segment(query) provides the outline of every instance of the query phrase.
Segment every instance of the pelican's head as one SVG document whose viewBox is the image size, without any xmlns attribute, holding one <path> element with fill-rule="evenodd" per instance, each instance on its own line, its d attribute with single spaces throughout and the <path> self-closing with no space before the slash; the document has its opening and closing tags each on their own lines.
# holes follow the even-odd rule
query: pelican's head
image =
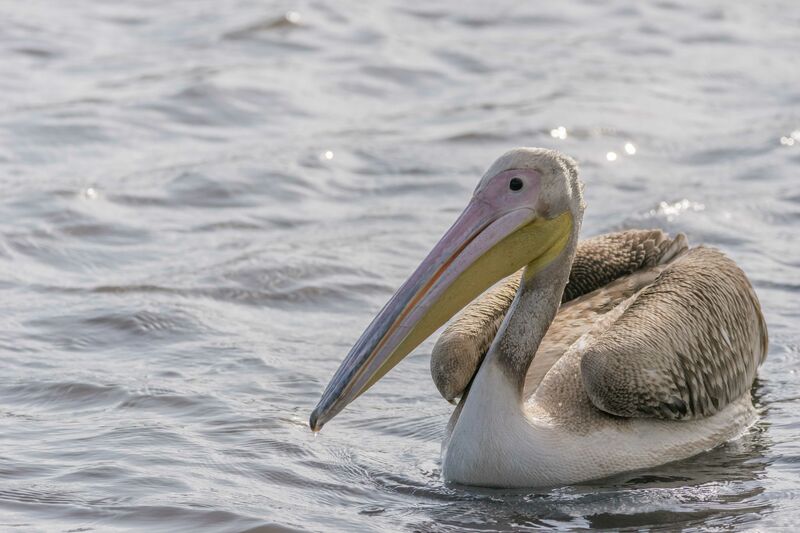
<svg viewBox="0 0 800 533">
<path fill-rule="evenodd" d="M 311 428 L 317 431 L 347 405 L 365 391 L 456 313 L 493 284 L 528 264 L 527 275 L 533 275 L 555 259 L 565 247 L 574 226 L 580 223 L 583 207 L 575 162 L 553 150 L 518 148 L 508 152 L 495 161 L 481 179 L 467 207 L 406 282 L 396 292 L 360 337 L 331 380 L 310 419 Z"/>
</svg>

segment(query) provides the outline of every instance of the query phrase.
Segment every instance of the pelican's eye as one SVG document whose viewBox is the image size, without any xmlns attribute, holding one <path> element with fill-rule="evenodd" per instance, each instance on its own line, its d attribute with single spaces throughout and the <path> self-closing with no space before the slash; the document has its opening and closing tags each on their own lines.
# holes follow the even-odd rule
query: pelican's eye
<svg viewBox="0 0 800 533">
<path fill-rule="evenodd" d="M 509 188 L 513 191 L 519 191 L 523 186 L 523 181 L 519 177 L 515 177 L 510 180 L 509 184 Z"/>
</svg>

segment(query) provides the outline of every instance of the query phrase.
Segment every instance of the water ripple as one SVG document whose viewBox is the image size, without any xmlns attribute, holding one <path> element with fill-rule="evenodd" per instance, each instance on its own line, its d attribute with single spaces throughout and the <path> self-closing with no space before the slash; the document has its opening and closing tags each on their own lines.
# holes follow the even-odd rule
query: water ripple
<svg viewBox="0 0 800 533">
<path fill-rule="evenodd" d="M 122 2 L 4 3 L 0 71 L 0 297 L 0 530 L 315 531 L 793 530 L 798 520 L 798 349 L 800 124 L 797 67 L 799 12 L 789 0 L 755 3 L 685 1 L 530 3 L 313 3 L 280 6 L 242 0 L 184 3 Z M 741 439 L 692 459 L 593 483 L 543 490 L 478 489 L 443 483 L 438 453 L 450 406 L 439 398 L 430 380 L 427 342 L 315 437 L 307 429 L 307 417 L 336 366 L 369 321 L 462 209 L 491 160 L 515 145 L 555 147 L 577 158 L 586 187 L 585 236 L 622 228 L 657 227 L 721 249 L 739 263 L 755 285 L 770 328 L 771 350 L 753 390 L 761 421 Z"/>
</svg>

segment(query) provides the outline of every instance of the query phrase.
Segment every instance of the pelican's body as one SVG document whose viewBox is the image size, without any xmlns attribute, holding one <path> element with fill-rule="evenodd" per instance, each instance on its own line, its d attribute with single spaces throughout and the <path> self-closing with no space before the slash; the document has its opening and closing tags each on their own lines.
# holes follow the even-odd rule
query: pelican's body
<svg viewBox="0 0 800 533">
<path fill-rule="evenodd" d="M 442 451 L 442 471 L 446 480 L 472 485 L 517 487 L 567 484 L 653 466 L 695 455 L 738 436 L 756 419 L 749 392 L 757 368 L 766 356 L 767 333 L 756 295 L 742 271 L 720 252 L 702 247 L 689 250 L 683 234 L 671 239 L 659 231 L 635 231 L 603 236 L 579 244 L 578 237 L 584 208 L 575 163 L 557 153 L 539 149 L 516 149 L 501 157 L 486 173 L 464 213 L 363 334 L 331 382 L 311 419 L 315 430 L 374 383 L 411 350 L 463 307 L 463 313 L 447 328 L 433 350 L 431 365 L 434 381 L 446 399 L 461 399 L 450 421 Z M 522 271 L 467 305 L 490 285 L 523 267 Z"/>
<path fill-rule="evenodd" d="M 587 393 L 581 362 L 588 349 L 619 320 L 621 316 L 645 289 L 652 286 L 665 267 L 657 266 L 644 269 L 562 305 L 541 343 L 527 376 L 521 405 L 498 365 L 490 360 L 482 364 L 469 390 L 451 417 L 442 451 L 443 471 L 447 479 L 466 484 L 489 486 L 507 486 L 558 485 L 603 477 L 627 470 L 651 467 L 692 456 L 739 436 L 756 418 L 748 390 L 711 416 L 685 420 L 615 416 L 597 408 Z M 443 335 L 432 354 L 439 364 L 450 355 L 455 344 L 472 341 L 458 331 L 465 332 L 462 315 Z M 687 258 L 691 264 L 725 259 L 719 254 L 707 249 L 694 249 Z"/>
<path fill-rule="evenodd" d="M 489 347 L 521 281 L 515 275 L 482 296 L 449 325 L 434 347 L 431 363 L 433 379 L 446 399 L 452 401 L 473 383 L 451 417 L 442 449 L 443 470 L 446 479 L 472 485 L 495 486 L 557 485 L 608 476 L 626 470 L 646 468 L 692 456 L 739 436 L 756 418 L 747 384 L 766 353 L 766 330 L 755 295 L 740 270 L 720 252 L 702 247 L 689 249 L 683 234 L 672 240 L 658 230 L 636 231 L 605 235 L 581 243 L 561 305 L 542 340 L 526 374 L 521 404 L 519 394 L 502 394 L 513 390 L 492 359 L 480 364 Z M 670 351 L 648 320 L 674 320 L 662 329 L 684 329 L 687 338 L 706 328 L 701 347 L 682 340 L 680 330 L 675 336 L 684 353 L 704 349 L 712 361 L 725 362 L 724 354 L 712 354 L 716 345 L 750 358 L 751 367 L 736 389 L 722 367 L 715 371 L 719 385 L 732 391 L 697 392 L 681 413 L 677 407 L 658 418 L 637 416 L 632 411 L 616 416 L 598 407 L 587 391 L 587 379 L 581 367 L 583 357 L 605 335 L 615 333 L 626 310 L 637 300 L 641 311 L 625 318 L 642 323 L 628 334 L 639 337 L 640 344 L 656 354 L 643 371 L 644 385 L 655 396 L 665 375 L 657 367 L 657 361 L 670 361 Z M 657 294 L 685 284 L 705 287 L 703 292 L 683 290 L 672 304 Z M 720 298 L 731 292 L 739 295 L 738 304 L 710 305 L 702 300 Z M 523 321 L 533 321 L 538 309 L 517 309 L 515 315 Z M 696 311 L 682 319 L 668 308 L 676 304 Z M 588 261 L 605 265 L 605 276 L 598 277 L 598 270 L 581 269 Z M 624 350 L 627 337 L 613 343 L 617 353 Z M 713 399 L 727 396 L 727 404 L 714 407 Z M 521 335 L 514 350 L 529 349 Z M 716 386 L 685 383 L 686 390 Z M 681 374 L 692 373 L 691 368 L 680 369 Z M 631 398 L 627 406 L 635 406 L 636 400 Z M 625 368 L 636 367 L 634 359 Z M 750 331 L 735 331 L 738 326 Z"/>
<path fill-rule="evenodd" d="M 652 467 L 693 456 L 737 437 L 754 421 L 756 415 L 748 393 L 709 418 L 679 422 L 668 420 L 614 417 L 597 409 L 582 392 L 579 368 L 579 354 L 573 353 L 558 362 L 553 381 L 566 389 L 561 407 L 543 398 L 532 398 L 521 407 L 504 383 L 502 372 L 493 364 L 483 365 L 469 394 L 472 400 L 466 402 L 446 437 L 442 448 L 442 472 L 446 480 L 463 484 L 493 487 L 537 487 L 563 485 L 609 476 L 625 471 Z"/>
</svg>

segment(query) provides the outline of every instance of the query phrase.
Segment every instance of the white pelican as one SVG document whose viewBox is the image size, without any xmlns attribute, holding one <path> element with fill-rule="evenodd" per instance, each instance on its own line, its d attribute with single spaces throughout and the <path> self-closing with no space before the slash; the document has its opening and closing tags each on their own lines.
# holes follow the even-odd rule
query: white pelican
<svg viewBox="0 0 800 533">
<path fill-rule="evenodd" d="M 719 251 L 704 247 L 688 248 L 684 235 L 671 239 L 659 230 L 623 232 L 577 242 L 584 208 L 576 164 L 571 159 L 551 150 L 518 148 L 500 157 L 482 177 L 468 206 L 436 246 L 369 325 L 336 372 L 309 420 L 315 432 L 460 310 L 495 283 L 525 268 L 471 305 L 447 328 L 433 350 L 431 366 L 434 380 L 447 400 L 461 399 L 450 420 L 442 451 L 442 474 L 446 480 L 464 484 L 501 487 L 530 487 L 569 484 L 686 458 L 737 437 L 756 419 L 749 390 L 767 351 L 767 333 L 757 297 L 743 272 Z"/>
</svg>

